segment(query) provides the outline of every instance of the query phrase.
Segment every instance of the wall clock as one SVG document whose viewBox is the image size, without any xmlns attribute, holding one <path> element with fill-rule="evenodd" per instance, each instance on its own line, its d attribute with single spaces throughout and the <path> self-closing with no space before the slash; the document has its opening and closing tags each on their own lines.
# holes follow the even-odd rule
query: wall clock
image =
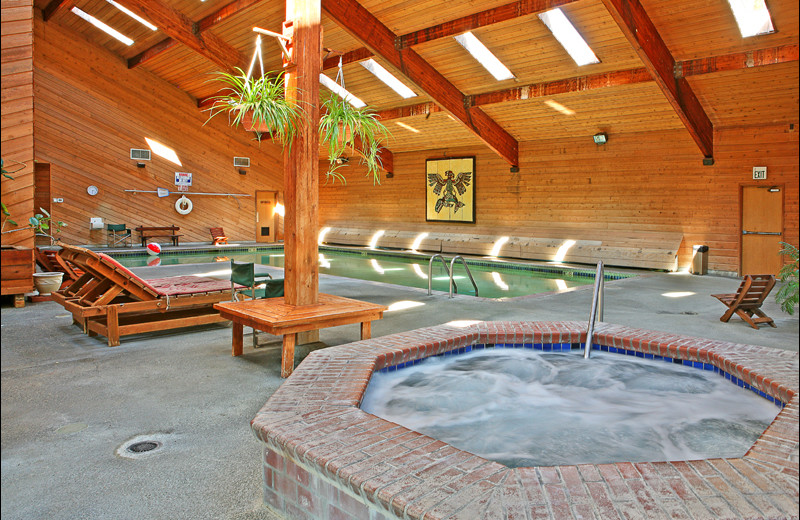
<svg viewBox="0 0 800 520">
<path fill-rule="evenodd" d="M 87 188 L 87 192 L 90 196 L 94 196 L 98 194 L 98 190 L 99 191 L 97 186 L 92 185 Z"/>
</svg>

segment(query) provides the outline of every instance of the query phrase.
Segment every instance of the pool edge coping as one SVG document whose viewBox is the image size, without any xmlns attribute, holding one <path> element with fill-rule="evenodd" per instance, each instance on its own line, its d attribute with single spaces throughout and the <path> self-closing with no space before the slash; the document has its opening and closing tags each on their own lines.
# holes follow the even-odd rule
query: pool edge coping
<svg viewBox="0 0 800 520">
<path fill-rule="evenodd" d="M 272 451 L 347 488 L 349 493 L 370 506 L 399 518 L 459 518 L 460 512 L 477 507 L 525 508 L 544 507 L 553 513 L 554 501 L 545 499 L 548 486 L 562 487 L 565 494 L 608 486 L 608 479 L 636 479 L 645 488 L 666 478 L 663 474 L 675 475 L 701 503 L 705 495 L 694 488 L 708 485 L 707 480 L 723 478 L 726 488 L 711 495 L 735 505 L 754 492 L 792 495 L 797 505 L 798 462 L 790 459 L 797 454 L 798 401 L 797 353 L 763 347 L 710 340 L 608 324 L 598 326 L 594 344 L 713 365 L 786 404 L 776 418 L 743 457 L 707 460 L 519 468 L 511 468 L 482 458 L 362 411 L 358 406 L 373 371 L 477 344 L 586 343 L 586 322 L 564 322 L 483 322 L 463 328 L 443 325 L 399 333 L 312 352 L 250 422 L 254 434 Z M 657 489 L 643 495 L 658 496 Z"/>
</svg>

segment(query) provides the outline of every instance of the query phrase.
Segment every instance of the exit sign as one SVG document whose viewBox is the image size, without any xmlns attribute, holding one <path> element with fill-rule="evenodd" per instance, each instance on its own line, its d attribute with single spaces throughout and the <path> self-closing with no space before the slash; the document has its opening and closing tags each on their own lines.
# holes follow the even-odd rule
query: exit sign
<svg viewBox="0 0 800 520">
<path fill-rule="evenodd" d="M 767 167 L 753 167 L 753 179 L 756 180 L 765 180 L 767 177 Z"/>
</svg>

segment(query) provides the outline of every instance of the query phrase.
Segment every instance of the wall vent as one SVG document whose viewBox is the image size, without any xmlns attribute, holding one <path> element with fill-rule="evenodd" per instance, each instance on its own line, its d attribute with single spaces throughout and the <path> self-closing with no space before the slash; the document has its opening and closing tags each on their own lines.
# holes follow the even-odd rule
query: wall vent
<svg viewBox="0 0 800 520">
<path fill-rule="evenodd" d="M 147 161 L 151 160 L 151 151 L 147 149 L 135 149 L 131 148 L 130 151 L 130 159 L 135 160 L 147 160 Z"/>
<path fill-rule="evenodd" d="M 246 157 L 234 157 L 234 166 L 236 167 L 249 168 L 250 166 L 250 158 Z"/>
</svg>

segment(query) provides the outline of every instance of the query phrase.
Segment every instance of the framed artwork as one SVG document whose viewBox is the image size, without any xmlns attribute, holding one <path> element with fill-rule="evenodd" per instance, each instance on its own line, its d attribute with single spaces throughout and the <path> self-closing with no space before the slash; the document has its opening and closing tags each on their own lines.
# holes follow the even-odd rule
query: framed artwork
<svg viewBox="0 0 800 520">
<path fill-rule="evenodd" d="M 426 164 L 426 221 L 475 223 L 475 156 L 432 159 L 427 159 Z"/>
</svg>

